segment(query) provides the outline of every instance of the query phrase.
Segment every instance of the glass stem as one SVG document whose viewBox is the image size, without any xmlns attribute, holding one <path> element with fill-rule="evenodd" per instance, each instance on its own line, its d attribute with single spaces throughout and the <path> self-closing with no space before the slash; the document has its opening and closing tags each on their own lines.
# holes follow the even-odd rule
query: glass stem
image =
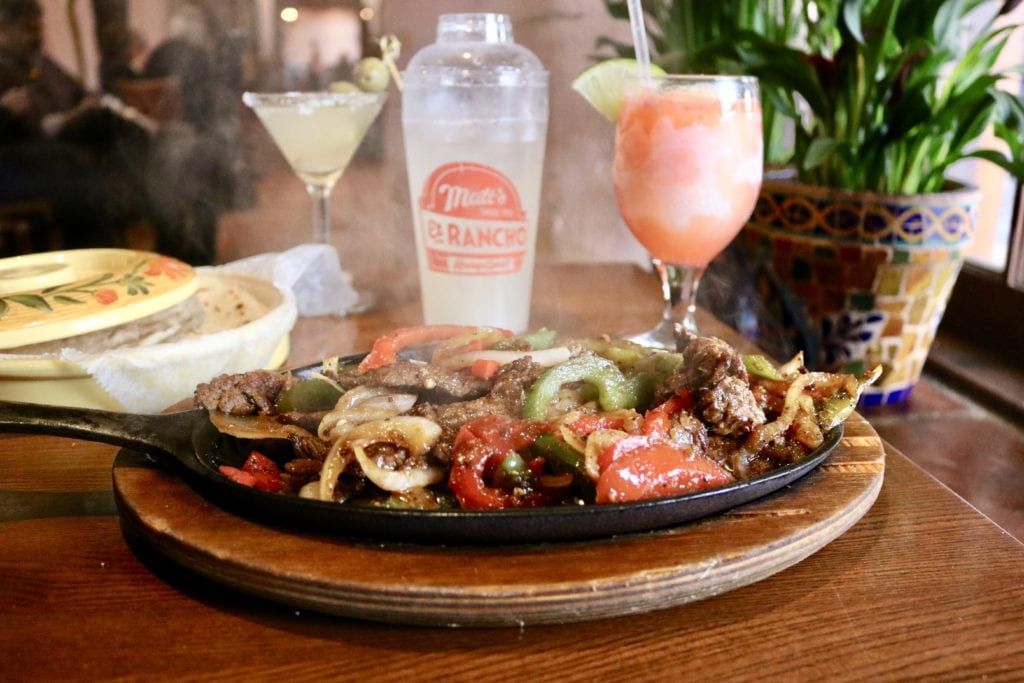
<svg viewBox="0 0 1024 683">
<path fill-rule="evenodd" d="M 331 244 L 331 227 L 329 213 L 329 199 L 332 187 L 307 183 L 306 188 L 314 201 L 313 214 L 313 226 L 314 238 L 323 244 Z"/>
<path fill-rule="evenodd" d="M 665 305 L 661 327 L 669 328 L 674 333 L 677 323 L 690 332 L 696 334 L 697 328 L 695 316 L 697 291 L 704 268 L 700 267 L 680 265 L 665 263 L 657 259 L 651 259 L 661 281 Z"/>
</svg>

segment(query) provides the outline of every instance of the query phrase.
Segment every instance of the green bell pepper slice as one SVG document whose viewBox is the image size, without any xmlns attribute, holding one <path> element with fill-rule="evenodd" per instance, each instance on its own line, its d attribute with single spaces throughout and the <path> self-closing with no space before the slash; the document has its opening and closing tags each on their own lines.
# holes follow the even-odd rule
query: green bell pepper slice
<svg viewBox="0 0 1024 683">
<path fill-rule="evenodd" d="M 750 375 L 761 379 L 775 381 L 780 381 L 785 380 L 783 376 L 773 365 L 768 359 L 761 355 L 751 354 L 742 355 L 742 360 L 747 371 Z"/>
<path fill-rule="evenodd" d="M 549 433 L 540 436 L 531 447 L 531 452 L 535 455 L 542 457 L 556 470 L 578 474 L 585 474 L 584 456 L 557 437 Z"/>
<path fill-rule="evenodd" d="M 530 471 L 527 466 L 525 460 L 516 452 L 512 451 L 505 456 L 494 475 L 495 483 L 506 489 L 511 489 L 524 486 L 529 482 L 530 476 Z"/>
<path fill-rule="evenodd" d="M 498 342 L 494 345 L 494 349 L 499 350 L 507 350 L 520 348 L 523 343 L 527 344 L 530 350 L 540 350 L 551 348 L 556 341 L 557 333 L 546 328 L 541 328 L 536 331 L 506 338 Z"/>
<path fill-rule="evenodd" d="M 817 417 L 820 428 L 824 431 L 828 431 L 844 422 L 855 409 L 865 388 L 875 382 L 880 376 L 882 372 L 881 366 L 877 366 L 858 378 L 858 386 L 853 396 L 845 391 L 841 391 L 826 400 L 819 411 Z"/>
<path fill-rule="evenodd" d="M 537 420 L 544 420 L 548 408 L 554 400 L 560 388 L 566 384 L 576 382 L 586 382 L 597 389 L 599 405 L 606 411 L 636 407 L 643 398 L 641 382 L 628 380 L 615 364 L 608 359 L 592 355 L 580 355 L 551 368 L 541 375 L 531 388 L 524 404 L 523 414 L 526 419 Z"/>
<path fill-rule="evenodd" d="M 331 383 L 320 379 L 309 379 L 298 382 L 283 392 L 276 402 L 275 407 L 279 412 L 293 412 L 311 413 L 333 409 L 342 393 Z"/>
</svg>

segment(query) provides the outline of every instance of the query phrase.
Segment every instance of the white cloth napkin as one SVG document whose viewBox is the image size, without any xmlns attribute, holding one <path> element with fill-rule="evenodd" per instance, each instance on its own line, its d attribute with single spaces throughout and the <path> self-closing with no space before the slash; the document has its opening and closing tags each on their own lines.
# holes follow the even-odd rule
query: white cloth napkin
<svg viewBox="0 0 1024 683">
<path fill-rule="evenodd" d="M 304 317 L 327 315 L 344 315 L 357 303 L 357 294 L 352 285 L 351 276 L 342 270 L 336 249 L 328 245 L 318 244 L 304 244 L 280 253 L 267 253 L 246 258 L 215 268 L 227 272 L 241 272 L 262 277 L 273 282 L 280 289 L 292 291 L 298 303 L 298 314 Z"/>
</svg>

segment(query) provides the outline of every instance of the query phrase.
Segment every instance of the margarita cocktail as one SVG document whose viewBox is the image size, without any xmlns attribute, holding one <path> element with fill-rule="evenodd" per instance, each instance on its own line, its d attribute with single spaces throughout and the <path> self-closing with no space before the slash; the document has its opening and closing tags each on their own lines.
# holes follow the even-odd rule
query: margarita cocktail
<svg viewBox="0 0 1024 683">
<path fill-rule="evenodd" d="M 379 112 L 386 98 L 383 92 L 351 92 L 337 93 L 316 92 L 271 94 L 244 93 L 243 101 L 254 110 L 282 153 L 314 199 L 314 235 L 324 243 L 330 242 L 330 231 L 328 199 L 334 185 L 343 173 Z"/>
<path fill-rule="evenodd" d="M 695 332 L 694 310 L 697 285 L 706 266 L 734 238 L 754 210 L 762 177 L 762 132 L 757 80 L 749 77 L 652 75 L 629 84 L 618 116 L 615 142 L 614 185 L 619 209 L 632 234 L 647 248 L 661 277 L 667 305 L 660 325 L 633 339 L 646 345 L 674 347 L 675 324 Z"/>
</svg>

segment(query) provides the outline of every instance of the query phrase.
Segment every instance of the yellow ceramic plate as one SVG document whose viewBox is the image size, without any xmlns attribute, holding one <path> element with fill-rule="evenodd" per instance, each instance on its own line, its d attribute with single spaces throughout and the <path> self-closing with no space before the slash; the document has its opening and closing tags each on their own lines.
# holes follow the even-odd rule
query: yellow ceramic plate
<svg viewBox="0 0 1024 683">
<path fill-rule="evenodd" d="M 0 260 L 0 350 L 74 336 L 127 323 L 166 309 L 189 298 L 198 288 L 198 279 L 190 266 L 178 260 L 152 253 L 118 249 L 85 249 L 34 254 Z"/>
<path fill-rule="evenodd" d="M 201 282 L 196 295 L 206 314 L 213 312 L 213 323 L 221 326 L 205 334 L 196 333 L 168 344 L 120 349 L 126 353 L 141 353 L 143 361 L 148 357 L 161 359 L 163 369 L 170 377 L 161 383 L 164 389 L 170 384 L 181 384 L 181 391 L 168 398 L 168 403 L 189 397 L 195 385 L 220 372 L 239 372 L 255 368 L 240 364 L 247 350 L 262 346 L 264 340 L 274 340 L 273 346 L 266 346 L 271 358 L 263 365 L 267 369 L 279 368 L 285 361 L 289 351 L 289 327 L 273 326 L 268 330 L 266 322 L 285 302 L 284 296 L 271 282 L 252 276 L 234 273 L 205 273 L 198 278 Z M 0 400 L 6 400 L 122 411 L 139 411 L 137 406 L 127 407 L 104 389 L 88 370 L 74 363 L 56 358 L 18 357 L 0 358 Z M 229 319 L 213 310 L 224 302 L 234 307 L 239 295 L 231 295 L 231 290 L 242 290 L 268 312 L 250 322 Z M 228 333 L 236 338 L 230 345 L 232 357 L 225 363 L 223 343 L 211 343 L 212 338 Z M 152 371 L 136 369 L 134 380 L 144 383 L 152 380 Z M 169 356 L 168 346 L 177 347 L 177 351 Z"/>
</svg>

